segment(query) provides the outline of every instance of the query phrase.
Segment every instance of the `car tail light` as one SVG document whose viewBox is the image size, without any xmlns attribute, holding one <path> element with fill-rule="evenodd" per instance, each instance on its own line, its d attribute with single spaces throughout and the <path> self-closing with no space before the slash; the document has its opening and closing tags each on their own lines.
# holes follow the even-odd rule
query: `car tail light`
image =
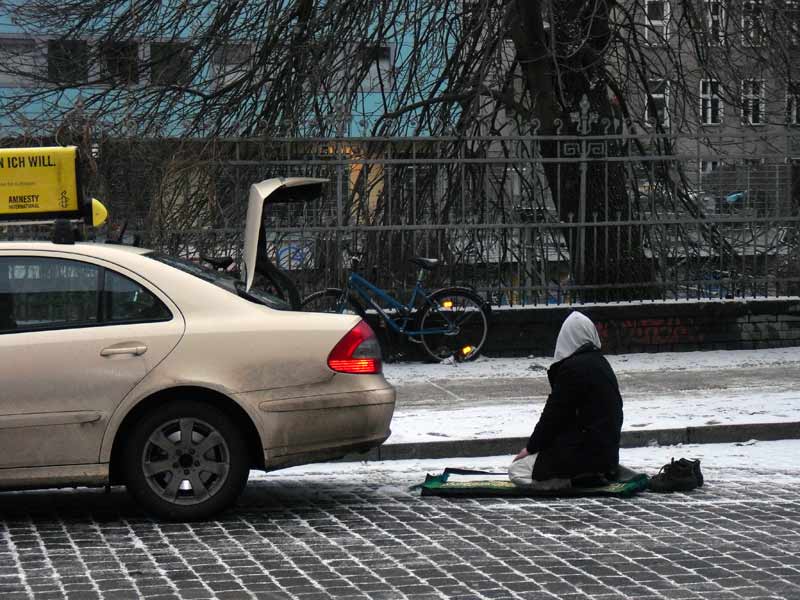
<svg viewBox="0 0 800 600">
<path fill-rule="evenodd" d="M 327 363 L 332 370 L 343 373 L 362 374 L 374 374 L 382 372 L 381 350 L 376 335 L 368 324 L 362 320 L 339 341 L 329 355 Z"/>
</svg>

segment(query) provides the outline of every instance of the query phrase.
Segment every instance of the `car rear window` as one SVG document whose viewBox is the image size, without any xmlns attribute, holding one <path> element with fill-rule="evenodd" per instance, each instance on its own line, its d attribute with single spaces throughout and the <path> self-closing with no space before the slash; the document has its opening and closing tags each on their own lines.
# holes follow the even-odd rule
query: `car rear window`
<svg viewBox="0 0 800 600">
<path fill-rule="evenodd" d="M 155 252 L 149 252 L 145 256 L 172 267 L 215 285 L 231 293 L 244 298 L 252 302 L 264 305 L 277 310 L 290 310 L 289 304 L 276 296 L 254 285 L 244 294 L 242 281 L 233 275 L 224 271 L 218 271 L 195 262 Z"/>
</svg>

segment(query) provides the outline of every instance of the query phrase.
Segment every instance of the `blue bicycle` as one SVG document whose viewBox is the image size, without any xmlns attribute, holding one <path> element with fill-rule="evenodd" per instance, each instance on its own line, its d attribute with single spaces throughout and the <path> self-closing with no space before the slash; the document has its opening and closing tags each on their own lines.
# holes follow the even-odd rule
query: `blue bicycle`
<svg viewBox="0 0 800 600">
<path fill-rule="evenodd" d="M 420 343 L 431 358 L 440 361 L 452 358 L 459 361 L 469 361 L 478 357 L 487 339 L 490 309 L 489 304 L 474 291 L 464 287 L 450 287 L 437 290 L 429 293 L 423 286 L 426 271 L 432 271 L 440 262 L 436 259 L 417 257 L 410 260 L 419 267 L 416 283 L 408 303 L 404 304 L 354 271 L 360 259 L 354 256 L 345 288 L 330 288 L 312 293 L 302 301 L 302 310 L 314 312 L 351 312 L 365 317 L 367 308 L 372 308 L 393 332 L 405 335 L 413 342 Z M 387 308 L 382 307 L 376 300 L 380 300 Z"/>
</svg>

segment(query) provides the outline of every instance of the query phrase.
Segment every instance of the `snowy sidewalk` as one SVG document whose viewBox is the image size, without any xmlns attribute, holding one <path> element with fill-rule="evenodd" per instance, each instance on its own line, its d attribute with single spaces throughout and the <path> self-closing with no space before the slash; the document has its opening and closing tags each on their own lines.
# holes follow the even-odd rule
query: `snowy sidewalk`
<svg viewBox="0 0 800 600">
<path fill-rule="evenodd" d="M 619 355 L 607 357 L 618 375 L 623 396 L 625 417 L 623 431 L 635 431 L 723 425 L 800 421 L 800 347 L 751 351 L 728 351 Z M 482 358 L 473 363 L 449 364 L 402 363 L 385 365 L 386 378 L 397 387 L 398 401 L 388 444 L 521 437 L 529 435 L 549 392 L 546 371 L 551 358 L 503 359 Z"/>
<path fill-rule="evenodd" d="M 687 457 L 700 459 L 703 474 L 709 488 L 724 482 L 761 482 L 772 485 L 779 483 L 800 484 L 800 439 L 732 444 L 697 444 L 663 447 L 624 448 L 620 450 L 620 462 L 632 469 L 653 475 L 672 458 Z M 499 456 L 435 459 L 385 461 L 362 461 L 314 464 L 286 469 L 273 473 L 251 471 L 250 480 L 289 480 L 296 477 L 338 481 L 352 485 L 358 485 L 367 482 L 378 487 L 384 493 L 407 494 L 409 486 L 423 482 L 425 473 L 439 473 L 446 467 L 454 467 L 494 471 L 502 471 L 508 468 L 509 456 Z"/>
</svg>

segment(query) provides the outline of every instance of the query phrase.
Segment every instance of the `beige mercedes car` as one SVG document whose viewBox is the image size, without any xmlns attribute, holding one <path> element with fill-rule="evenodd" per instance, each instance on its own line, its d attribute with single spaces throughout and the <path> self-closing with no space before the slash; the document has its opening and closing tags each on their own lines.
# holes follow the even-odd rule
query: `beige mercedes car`
<svg viewBox="0 0 800 600">
<path fill-rule="evenodd" d="M 284 194 L 318 182 L 300 179 L 274 179 L 252 186 L 241 278 L 144 249 L 117 245 L 86 243 L 0 242 L 0 489 L 123 484 L 143 507 L 164 519 L 203 519 L 232 504 L 245 486 L 250 469 L 269 470 L 339 457 L 379 445 L 389 436 L 396 393 L 382 376 L 379 344 L 369 326 L 357 316 L 290 312 L 277 300 L 252 285 L 263 203 L 271 194 Z"/>
</svg>

